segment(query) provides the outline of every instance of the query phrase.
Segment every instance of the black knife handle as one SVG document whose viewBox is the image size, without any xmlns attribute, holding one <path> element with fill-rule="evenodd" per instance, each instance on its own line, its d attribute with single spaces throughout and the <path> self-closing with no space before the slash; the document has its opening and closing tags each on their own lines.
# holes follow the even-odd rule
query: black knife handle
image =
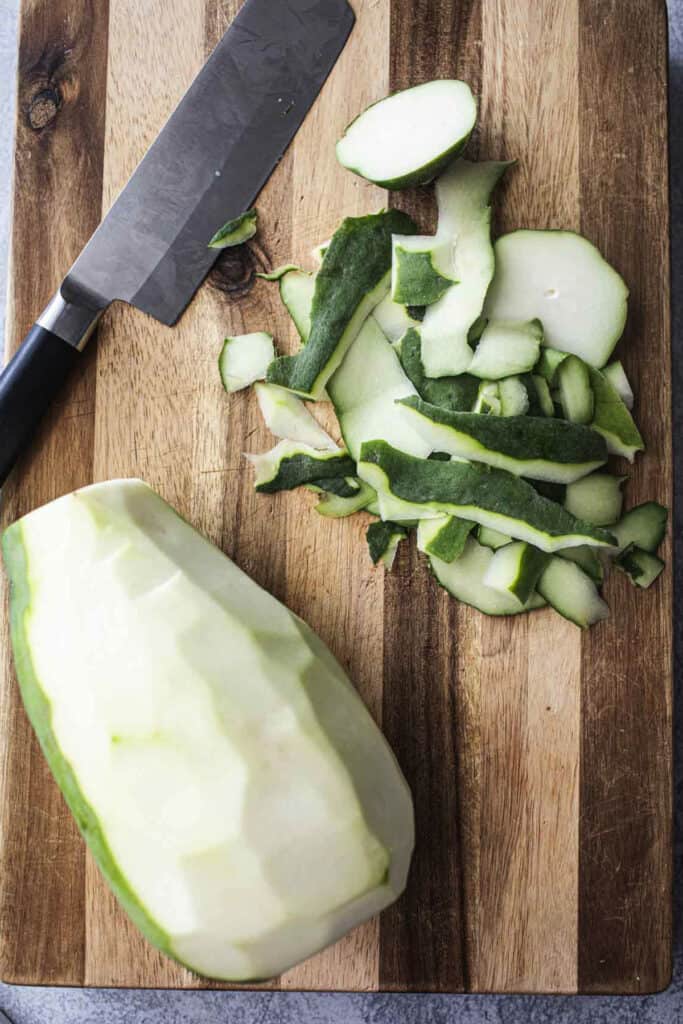
<svg viewBox="0 0 683 1024">
<path fill-rule="evenodd" d="M 0 486 L 4 483 L 18 457 L 27 445 L 48 408 L 60 390 L 79 357 L 79 350 L 39 324 L 34 324 L 16 353 L 0 375 Z"/>
</svg>

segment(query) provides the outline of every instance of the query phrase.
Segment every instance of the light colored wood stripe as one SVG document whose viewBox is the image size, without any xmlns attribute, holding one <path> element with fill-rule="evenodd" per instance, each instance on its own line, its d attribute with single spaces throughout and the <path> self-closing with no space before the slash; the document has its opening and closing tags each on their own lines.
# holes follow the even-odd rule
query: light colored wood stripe
<svg viewBox="0 0 683 1024">
<path fill-rule="evenodd" d="M 470 615 L 475 618 L 470 636 L 475 645 L 468 652 L 473 661 L 461 683 L 468 691 L 472 685 L 478 690 L 479 738 L 479 892 L 477 957 L 472 969 L 474 990 L 506 990 L 519 988 L 524 975 L 528 944 L 527 834 L 527 805 L 529 780 L 526 721 L 527 677 L 526 647 L 527 625 L 523 619 L 482 621 L 479 613 L 471 611 Z"/>
<path fill-rule="evenodd" d="M 381 717 L 383 628 L 382 572 L 374 570 L 367 554 L 365 538 L 366 516 L 330 521 L 314 513 L 315 499 L 301 491 L 287 495 L 288 542 L 287 547 L 287 603 L 324 638 L 348 672 L 377 722 Z M 345 50 L 298 135 L 290 184 L 292 200 L 292 256 L 311 267 L 310 249 L 330 236 L 344 217 L 363 214 L 386 206 L 386 193 L 343 170 L 335 159 L 335 144 L 347 123 L 364 107 L 387 92 L 389 71 L 389 0 L 354 4 L 357 22 Z M 336 944 L 282 976 L 284 988 L 330 988 L 375 990 L 379 981 L 379 921 L 375 917 Z M 314 411 L 324 422 L 325 406 L 316 406 Z"/>
<path fill-rule="evenodd" d="M 527 828 L 529 851 L 526 878 L 528 901 L 528 946 L 524 968 L 524 987 L 534 991 L 573 992 L 577 989 L 579 776 L 580 742 L 581 633 L 573 624 L 553 619 L 551 627 L 547 621 L 554 612 L 544 612 L 533 618 L 528 631 L 527 734 L 529 775 Z"/>
<path fill-rule="evenodd" d="M 577 983 L 578 791 L 581 638 L 578 630 L 548 610 L 515 622 L 493 623 L 478 619 L 481 663 L 479 685 L 481 760 L 480 928 L 476 984 L 477 989 L 573 991 Z M 557 0 L 522 6 L 514 0 L 499 0 L 484 4 L 483 42 L 484 82 L 481 112 L 480 157 L 516 158 L 520 163 L 508 173 L 499 225 L 500 232 L 522 226 L 579 228 L 578 145 L 578 37 L 577 0 Z"/>
<path fill-rule="evenodd" d="M 460 820 L 462 871 L 467 988 L 472 991 L 481 990 L 481 931 L 482 892 L 481 871 L 482 768 L 483 751 L 481 701 L 482 686 L 487 685 L 478 668 L 479 631 L 478 614 L 458 603 L 451 614 L 456 634 L 455 657 L 455 712 L 458 797 L 457 810 Z"/>
<path fill-rule="evenodd" d="M 164 328 L 127 306 L 112 308 L 100 333 L 98 349 L 94 481 L 121 476 L 141 476 L 182 514 L 190 516 L 194 446 L 193 429 L 198 392 L 196 383 L 205 364 L 206 345 L 214 344 L 214 324 L 205 317 L 206 301 L 203 296 L 174 329 Z M 133 0 L 112 0 L 110 5 L 103 203 L 105 213 L 202 65 L 204 54 L 204 9 L 198 4 L 191 13 L 184 0 L 150 0 L 142 5 Z M 152 950 L 113 899 L 90 857 L 86 881 L 86 985 L 144 984 L 193 985 L 191 975 Z"/>
</svg>

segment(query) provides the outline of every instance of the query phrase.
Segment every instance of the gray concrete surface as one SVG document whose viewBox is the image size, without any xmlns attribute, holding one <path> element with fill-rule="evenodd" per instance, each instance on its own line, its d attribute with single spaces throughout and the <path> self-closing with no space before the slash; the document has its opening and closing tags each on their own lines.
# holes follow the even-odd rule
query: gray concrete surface
<svg viewBox="0 0 683 1024">
<path fill-rule="evenodd" d="M 683 775 L 683 766 L 678 762 L 676 792 L 676 926 L 674 982 L 666 993 L 651 997 L 408 996 L 393 995 L 325 995 L 221 993 L 217 992 L 193 993 L 56 989 L 0 986 L 0 1007 L 15 1024 L 225 1024 L 420 1024 L 583 1024 L 672 1024 L 683 1021 Z M 683 116 L 683 0 L 669 0 L 670 36 L 671 185 L 673 240 L 673 323 L 675 394 L 681 396 L 683 379 Z M 17 8 L 19 0 L 0 0 L 0 344 L 4 322 L 4 299 L 7 264 L 7 231 L 9 218 Z M 676 618 L 677 686 L 676 750 L 683 756 L 680 681 L 683 634 L 680 602 Z M 676 527 L 678 572 L 683 554 L 682 518 L 679 513 Z M 675 402 L 674 423 L 675 436 L 679 438 L 683 422 L 683 408 Z M 680 473 L 676 486 L 677 505 L 680 511 L 682 491 Z"/>
</svg>

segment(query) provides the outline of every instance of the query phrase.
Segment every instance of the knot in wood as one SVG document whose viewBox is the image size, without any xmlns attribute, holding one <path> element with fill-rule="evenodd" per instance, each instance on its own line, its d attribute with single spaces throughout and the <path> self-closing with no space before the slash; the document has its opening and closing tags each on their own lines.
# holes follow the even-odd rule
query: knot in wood
<svg viewBox="0 0 683 1024">
<path fill-rule="evenodd" d="M 80 52 L 84 44 L 73 45 L 70 40 L 44 47 L 37 55 L 30 53 L 20 58 L 19 76 L 20 88 L 20 108 L 26 123 L 33 132 L 40 133 L 54 126 L 60 111 L 67 105 L 77 103 L 80 91 L 80 79 L 77 71 Z"/>
<path fill-rule="evenodd" d="M 58 88 L 50 86 L 37 92 L 30 101 L 28 108 L 28 121 L 31 128 L 36 131 L 40 131 L 47 127 L 55 118 L 61 105 L 62 101 Z"/>
<path fill-rule="evenodd" d="M 209 276 L 209 281 L 212 286 L 234 298 L 241 298 L 248 294 L 254 286 L 257 269 L 257 263 L 251 248 L 245 244 L 223 250 Z"/>
</svg>

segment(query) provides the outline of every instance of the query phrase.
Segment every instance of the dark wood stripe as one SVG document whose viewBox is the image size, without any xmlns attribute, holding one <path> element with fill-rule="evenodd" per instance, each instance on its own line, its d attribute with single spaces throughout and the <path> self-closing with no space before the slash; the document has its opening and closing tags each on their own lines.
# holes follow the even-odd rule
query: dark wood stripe
<svg viewBox="0 0 683 1024">
<path fill-rule="evenodd" d="M 609 622 L 587 633 L 583 642 L 579 929 L 579 986 L 582 991 L 650 992 L 667 986 L 670 976 L 671 906 L 671 636 L 670 601 L 672 566 L 650 592 L 638 592 L 615 573 L 605 595 L 614 610 Z M 619 350 L 636 391 L 635 414 L 649 448 L 628 471 L 627 503 L 653 498 L 671 503 L 670 338 L 669 334 L 666 31 L 665 3 L 605 0 L 580 0 L 580 157 L 582 230 L 621 271 L 631 290 L 629 322 Z"/>
<path fill-rule="evenodd" d="M 20 24 L 13 228 L 7 350 L 13 352 L 99 221 L 101 205 L 107 54 L 108 1 L 92 5 L 88 0 L 56 0 L 48 4 L 23 3 Z M 8 689 L 2 696 L 4 741 L 6 748 L 0 872 L 13 881 L 0 889 L 0 973 L 4 981 L 80 984 L 84 976 L 85 899 L 85 851 L 75 825 L 53 781 L 23 710 L 10 661 L 8 638 L 3 639 L 6 662 L 2 672 Z M 2 525 L 58 495 L 91 481 L 94 431 L 94 349 L 89 351 L 32 446 L 37 458 L 24 460 L 3 490 Z M 58 459 L 61 467 L 57 492 L 52 468 Z M 66 208 L 69 216 L 55 215 Z"/>
<path fill-rule="evenodd" d="M 425 991 L 466 989 L 468 984 L 460 838 L 456 752 L 455 654 L 457 613 L 453 600 L 438 588 L 414 547 L 405 545 L 385 586 L 384 606 L 385 626 L 384 654 L 383 729 L 407 777 L 415 803 L 417 841 L 407 893 L 380 919 L 380 988 Z"/>
<path fill-rule="evenodd" d="M 482 88 L 482 0 L 391 0 L 391 24 L 390 90 L 394 91 L 441 77 L 459 78 L 467 82 L 479 101 Z M 477 155 L 477 144 L 479 129 L 477 125 L 468 146 L 467 155 L 474 160 Z M 424 203 L 420 214 L 425 217 Z"/>
<path fill-rule="evenodd" d="M 386 575 L 384 590 L 384 665 L 382 726 L 410 783 L 415 803 L 417 843 L 408 890 L 401 900 L 382 915 L 380 926 L 380 989 L 461 991 L 470 987 L 464 893 L 456 734 L 462 732 L 456 715 L 457 610 L 454 602 L 435 583 L 414 544 L 402 546 L 394 570 Z M 455 77 L 467 80 L 477 95 L 480 91 L 481 6 L 478 2 L 449 3 L 438 0 L 393 0 L 391 7 L 391 60 L 390 87 L 392 91 L 437 77 Z M 435 214 L 431 189 L 423 193 L 392 194 L 390 203 L 411 213 L 425 230 L 433 229 Z"/>
</svg>

